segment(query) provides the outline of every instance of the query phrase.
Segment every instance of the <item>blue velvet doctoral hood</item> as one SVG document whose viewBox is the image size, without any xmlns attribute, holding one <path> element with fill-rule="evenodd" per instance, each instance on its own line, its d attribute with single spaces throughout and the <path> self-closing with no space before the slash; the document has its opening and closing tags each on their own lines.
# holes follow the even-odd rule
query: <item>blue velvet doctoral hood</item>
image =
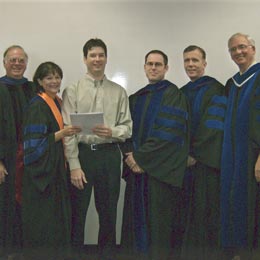
<svg viewBox="0 0 260 260">
<path fill-rule="evenodd" d="M 255 82 L 255 79 L 260 72 L 260 63 L 254 65 L 247 71 L 241 75 L 238 72 L 232 79 L 229 90 L 227 111 L 224 128 L 224 137 L 221 167 L 221 239 L 223 247 L 245 247 L 248 245 L 247 236 L 247 219 L 248 205 L 247 206 L 248 191 L 247 187 L 248 177 L 248 155 L 249 133 L 250 103 Z M 240 98 L 237 100 L 238 93 Z"/>
<path fill-rule="evenodd" d="M 11 86 L 21 85 L 29 81 L 28 80 L 28 79 L 24 77 L 21 79 L 17 79 L 11 78 L 7 76 L 4 76 L 0 78 L 0 82 L 1 82 L 7 85 L 13 85 Z"/>
</svg>

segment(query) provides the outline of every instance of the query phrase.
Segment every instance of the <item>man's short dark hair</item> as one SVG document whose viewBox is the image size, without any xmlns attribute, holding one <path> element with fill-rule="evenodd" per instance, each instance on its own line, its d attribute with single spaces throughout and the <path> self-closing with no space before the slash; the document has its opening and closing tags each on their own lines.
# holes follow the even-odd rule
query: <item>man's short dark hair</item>
<svg viewBox="0 0 260 260">
<path fill-rule="evenodd" d="M 84 57 L 87 57 L 88 53 L 88 51 L 92 49 L 94 47 L 100 47 L 104 50 L 106 58 L 107 56 L 107 49 L 106 45 L 101 39 L 95 38 L 96 39 L 91 39 L 86 42 L 83 48 L 83 51 Z"/>
<path fill-rule="evenodd" d="M 184 53 L 190 52 L 196 50 L 198 50 L 202 55 L 202 57 L 205 61 L 206 59 L 206 54 L 205 50 L 198 46 L 194 45 L 189 45 L 191 46 L 186 47 L 183 52 Z"/>
<path fill-rule="evenodd" d="M 152 50 L 146 54 L 145 59 L 145 64 L 147 61 L 147 59 L 150 54 L 160 54 L 163 58 L 165 66 L 166 65 L 168 65 L 168 59 L 167 55 L 163 52 L 159 50 Z"/>
</svg>

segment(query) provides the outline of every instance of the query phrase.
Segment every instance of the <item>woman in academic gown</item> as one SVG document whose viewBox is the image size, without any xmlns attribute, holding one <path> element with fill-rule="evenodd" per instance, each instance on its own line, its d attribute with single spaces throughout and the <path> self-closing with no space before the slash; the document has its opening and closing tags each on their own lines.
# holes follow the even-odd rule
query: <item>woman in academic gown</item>
<svg viewBox="0 0 260 260">
<path fill-rule="evenodd" d="M 24 139 L 24 158 L 25 170 L 23 180 L 22 212 L 25 254 L 25 258 L 34 260 L 39 259 L 63 259 L 64 255 L 68 251 L 70 243 L 70 203 L 68 187 L 68 178 L 63 146 L 63 138 L 78 133 L 81 129 L 71 126 L 64 128 L 60 108 L 60 100 L 57 94 L 60 89 L 63 74 L 61 68 L 53 62 L 45 62 L 38 67 L 35 73 L 33 80 L 38 89 L 38 95 L 32 99 L 26 112 L 23 129 Z"/>
</svg>

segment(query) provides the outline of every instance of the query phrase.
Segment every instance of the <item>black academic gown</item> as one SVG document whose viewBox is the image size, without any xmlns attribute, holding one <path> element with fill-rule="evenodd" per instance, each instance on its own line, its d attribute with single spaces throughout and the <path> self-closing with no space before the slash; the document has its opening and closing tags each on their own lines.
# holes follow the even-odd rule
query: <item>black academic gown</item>
<svg viewBox="0 0 260 260">
<path fill-rule="evenodd" d="M 158 197 L 162 194 L 156 194 L 149 188 L 149 184 L 153 183 L 158 189 L 162 186 L 169 190 L 178 189 L 182 186 L 183 178 L 186 165 L 188 150 L 188 120 L 187 105 L 185 97 L 178 89 L 175 85 L 168 81 L 164 80 L 155 84 L 151 84 L 142 89 L 130 97 L 130 108 L 133 121 L 133 130 L 132 141 L 126 142 L 124 151 L 132 151 L 134 158 L 139 166 L 146 172 L 140 175 L 133 174 L 127 166 L 124 167 L 124 175 L 126 182 L 125 200 L 122 233 L 122 246 L 127 249 L 129 254 L 140 254 L 147 255 L 152 245 L 158 243 L 158 241 L 154 243 L 153 235 L 148 226 L 157 225 L 151 217 L 151 212 L 155 213 L 157 210 L 154 206 L 152 198 Z M 155 222 L 159 223 L 164 221 L 164 217 L 163 216 Z M 166 200 L 163 205 L 171 204 L 171 200 Z M 170 238 L 165 244 L 170 247 Z"/>
<path fill-rule="evenodd" d="M 31 256 L 36 253 L 36 257 L 43 256 L 39 259 L 60 259 L 60 253 L 66 254 L 70 243 L 71 223 L 70 201 L 68 187 L 68 173 L 65 164 L 65 159 L 62 140 L 55 142 L 55 132 L 59 130 L 59 126 L 50 108 L 41 97 L 37 96 L 32 101 L 26 112 L 24 127 L 24 157 L 25 169 L 23 179 L 23 195 L 22 199 L 23 209 L 22 214 L 24 233 L 25 252 Z"/>
<path fill-rule="evenodd" d="M 197 160 L 196 164 L 187 168 L 184 185 L 184 207 L 186 207 L 183 218 L 184 220 L 185 233 L 182 250 L 182 258 L 187 259 L 199 260 L 208 259 L 218 259 L 220 250 L 219 243 L 220 217 L 220 167 L 223 137 L 224 120 L 226 109 L 226 98 L 224 95 L 224 89 L 223 85 L 213 78 L 208 76 L 203 76 L 195 81 L 187 83 L 181 90 L 189 100 L 191 115 L 191 122 L 190 155 Z"/>
<path fill-rule="evenodd" d="M 24 110 L 29 101 L 36 93 L 35 88 L 32 83 L 25 78 L 19 80 L 11 79 L 6 76 L 1 78 L 0 79 L 0 132 L 0 160 L 3 161 L 8 173 L 5 183 L 0 185 L 0 252 L 13 252 L 17 247 L 21 247 L 22 243 L 21 238 L 21 228 L 20 211 L 17 212 L 17 206 L 18 204 L 20 209 L 21 195 L 21 178 L 23 171 L 22 144 L 21 138 L 22 134 L 22 123 Z"/>
<path fill-rule="evenodd" d="M 225 123 L 221 170 L 221 243 L 222 247 L 227 248 L 231 247 L 250 251 L 253 249 L 259 249 L 259 234 L 260 236 L 259 221 L 260 218 L 259 209 L 260 202 L 259 197 L 259 185 L 256 181 L 254 171 L 255 164 L 260 151 L 260 62 L 250 67 L 242 76 L 238 73 L 226 83 L 226 88 L 228 103 Z"/>
</svg>

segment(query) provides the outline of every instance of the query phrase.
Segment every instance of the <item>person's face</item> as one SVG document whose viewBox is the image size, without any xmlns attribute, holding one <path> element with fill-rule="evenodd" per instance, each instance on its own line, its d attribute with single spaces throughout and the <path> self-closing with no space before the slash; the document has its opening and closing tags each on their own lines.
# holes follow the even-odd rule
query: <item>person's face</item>
<svg viewBox="0 0 260 260">
<path fill-rule="evenodd" d="M 44 89 L 45 93 L 52 97 L 56 97 L 54 96 L 59 92 L 61 84 L 61 80 L 62 80 L 59 74 L 55 72 L 54 74 L 52 73 L 49 74 L 42 79 L 43 80 L 38 79 L 38 81 L 41 87 Z"/>
<path fill-rule="evenodd" d="M 144 70 L 149 81 L 149 83 L 155 83 L 161 80 L 163 80 L 168 69 L 168 65 L 165 65 L 163 57 L 161 54 L 153 53 L 151 53 L 147 58 L 147 60 L 144 66 Z"/>
<path fill-rule="evenodd" d="M 238 36 L 234 38 L 229 42 L 229 50 L 232 60 L 237 64 L 240 69 L 241 73 L 247 70 L 250 65 L 254 62 L 255 58 L 255 47 L 250 44 L 247 39 L 243 36 Z"/>
<path fill-rule="evenodd" d="M 105 54 L 104 49 L 100 47 L 94 47 L 88 51 L 87 57 L 84 57 L 84 63 L 86 64 L 88 72 L 91 76 L 96 77 L 94 76 L 99 76 L 104 74 L 105 68 L 107 62 L 107 58 Z"/>
<path fill-rule="evenodd" d="M 11 78 L 17 79 L 21 79 L 22 78 L 27 66 L 27 59 L 25 54 L 23 50 L 19 48 L 15 48 L 9 50 L 5 58 L 4 59 L 4 66 L 6 70 L 6 75 Z"/>
<path fill-rule="evenodd" d="M 189 52 L 185 52 L 183 55 L 184 62 L 184 66 L 186 73 L 192 82 L 199 78 L 203 76 L 207 62 L 203 59 L 202 53 L 197 49 L 194 50 Z"/>
</svg>

